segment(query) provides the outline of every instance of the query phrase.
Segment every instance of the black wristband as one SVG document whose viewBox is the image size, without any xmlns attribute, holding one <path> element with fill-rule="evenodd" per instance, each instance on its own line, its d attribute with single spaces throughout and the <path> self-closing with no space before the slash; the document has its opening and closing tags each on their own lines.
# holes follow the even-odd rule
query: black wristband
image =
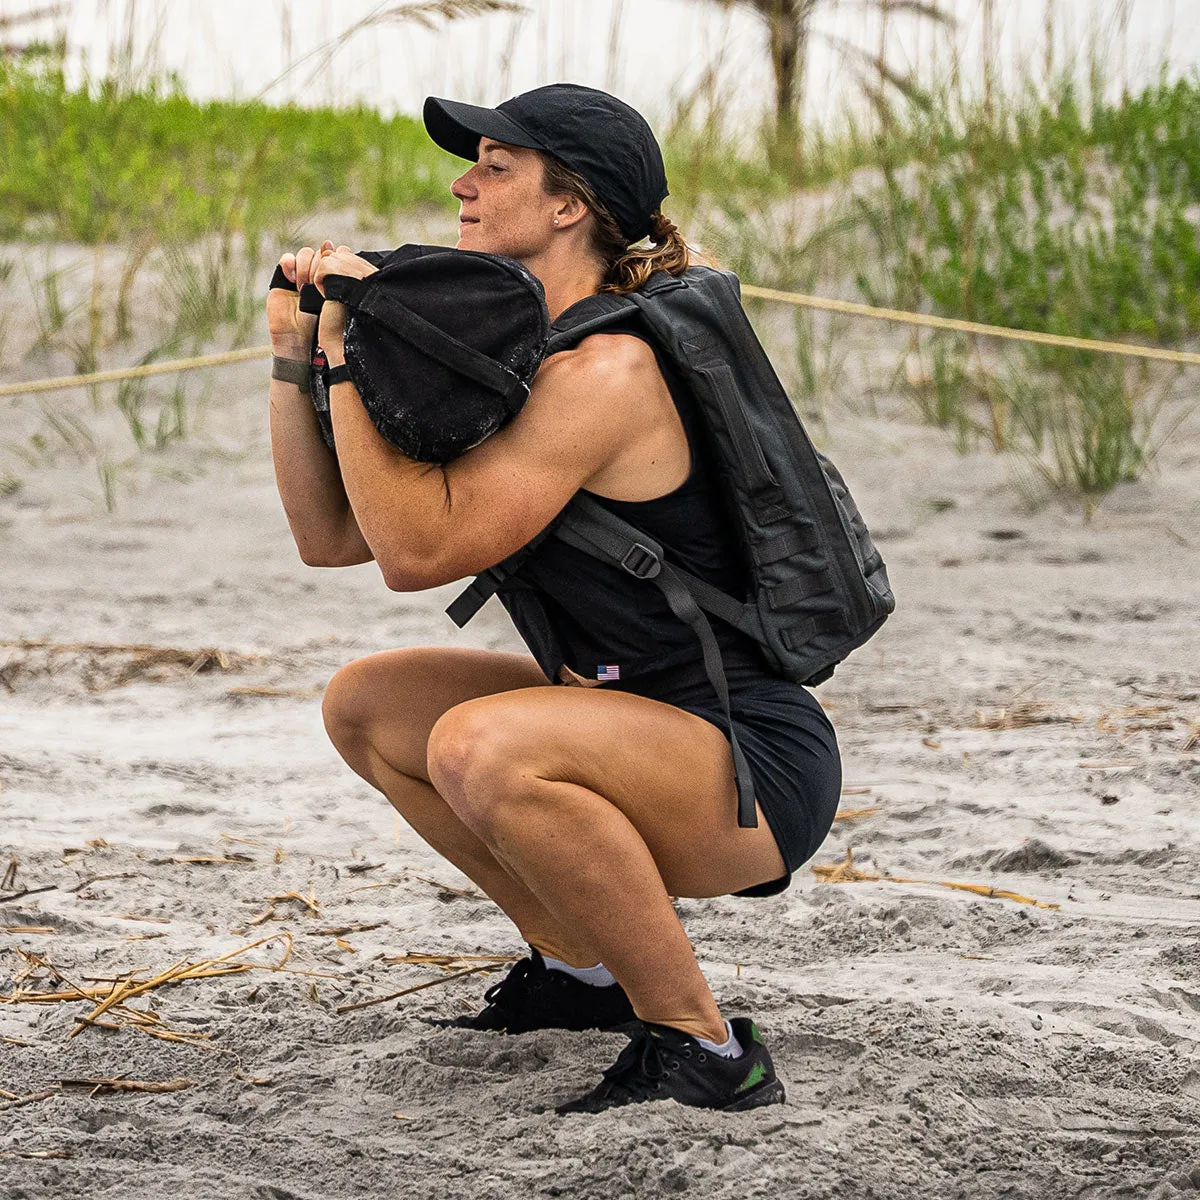
<svg viewBox="0 0 1200 1200">
<path fill-rule="evenodd" d="M 304 393 L 310 393 L 310 364 L 303 360 L 287 358 L 273 355 L 271 378 L 295 384 Z"/>
<path fill-rule="evenodd" d="M 327 383 L 330 388 L 340 383 L 347 382 L 354 383 L 347 364 L 344 363 L 337 366 L 330 368 L 327 373 Z"/>
</svg>

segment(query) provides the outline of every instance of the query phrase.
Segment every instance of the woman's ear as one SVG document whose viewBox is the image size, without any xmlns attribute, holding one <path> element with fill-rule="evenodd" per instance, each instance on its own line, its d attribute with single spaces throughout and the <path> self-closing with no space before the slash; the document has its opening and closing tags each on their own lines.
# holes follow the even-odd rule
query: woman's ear
<svg viewBox="0 0 1200 1200">
<path fill-rule="evenodd" d="M 566 229 L 582 220 L 590 210 L 578 196 L 567 194 L 560 197 L 560 202 L 554 213 L 554 224 L 560 229 Z"/>
</svg>

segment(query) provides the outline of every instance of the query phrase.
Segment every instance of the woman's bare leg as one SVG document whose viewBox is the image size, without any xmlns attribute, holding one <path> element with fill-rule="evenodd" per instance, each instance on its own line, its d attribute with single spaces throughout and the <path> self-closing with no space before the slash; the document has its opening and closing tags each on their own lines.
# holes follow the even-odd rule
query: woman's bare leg
<svg viewBox="0 0 1200 1200">
<path fill-rule="evenodd" d="M 757 829 L 739 828 L 730 744 L 717 727 L 681 709 L 631 694 L 597 689 L 523 689 L 466 701 L 439 718 L 428 741 L 429 778 L 439 794 L 493 857 L 516 875 L 558 927 L 591 949 L 624 987 L 639 1017 L 722 1042 L 725 1027 L 668 895 L 717 896 L 780 877 L 787 869 L 761 812 Z"/>
<path fill-rule="evenodd" d="M 335 675 L 326 692 L 323 711 L 329 737 L 349 766 L 382 794 L 428 844 L 470 878 L 512 918 L 526 941 L 544 953 L 576 966 L 591 966 L 600 959 L 576 934 L 565 931 L 530 890 L 511 872 L 448 806 L 428 778 L 427 753 L 430 731 L 445 712 L 464 701 L 516 689 L 551 688 L 540 669 L 528 655 L 450 647 L 414 647 L 375 654 L 348 664 Z"/>
</svg>

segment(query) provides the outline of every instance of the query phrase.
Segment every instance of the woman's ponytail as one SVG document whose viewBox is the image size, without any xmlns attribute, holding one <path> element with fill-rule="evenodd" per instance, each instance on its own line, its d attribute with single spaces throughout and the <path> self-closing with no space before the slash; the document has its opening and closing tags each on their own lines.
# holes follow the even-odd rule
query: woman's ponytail
<svg viewBox="0 0 1200 1200">
<path fill-rule="evenodd" d="M 692 252 L 673 222 L 659 210 L 652 217 L 653 224 L 649 239 L 652 244 L 649 248 L 629 248 L 610 265 L 601 291 L 622 294 L 633 292 L 645 284 L 653 272 L 661 270 L 673 275 L 681 275 L 693 261 Z"/>
</svg>

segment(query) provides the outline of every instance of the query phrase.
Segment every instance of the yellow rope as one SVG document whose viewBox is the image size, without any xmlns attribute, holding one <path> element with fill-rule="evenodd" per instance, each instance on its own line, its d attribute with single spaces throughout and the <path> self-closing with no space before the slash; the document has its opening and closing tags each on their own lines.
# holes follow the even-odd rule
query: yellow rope
<svg viewBox="0 0 1200 1200">
<path fill-rule="evenodd" d="M 4 385 L 0 387 L 0 397 L 52 391 L 135 378 L 174 373 L 200 368 L 271 357 L 271 346 L 256 347 L 146 365 Z"/>
<path fill-rule="evenodd" d="M 1043 333 L 891 309 L 743 284 L 741 291 L 744 297 L 784 303 L 814 310 L 827 311 L 926 328 L 973 334 L 1024 343 L 1196 366 L 1200 366 L 1200 353 Z M 0 386 L 0 397 L 44 392 L 178 372 L 270 357 L 271 346 L 251 348 L 141 366 L 11 384 Z"/>
<path fill-rule="evenodd" d="M 875 307 L 856 303 L 744 285 L 741 290 L 744 296 L 786 303 L 816 310 L 828 311 L 928 328 L 946 330 L 1069 349 L 1163 361 L 1187 365 L 1200 365 L 1200 353 L 1187 352 L 1013 329 L 956 319 Z"/>
</svg>

